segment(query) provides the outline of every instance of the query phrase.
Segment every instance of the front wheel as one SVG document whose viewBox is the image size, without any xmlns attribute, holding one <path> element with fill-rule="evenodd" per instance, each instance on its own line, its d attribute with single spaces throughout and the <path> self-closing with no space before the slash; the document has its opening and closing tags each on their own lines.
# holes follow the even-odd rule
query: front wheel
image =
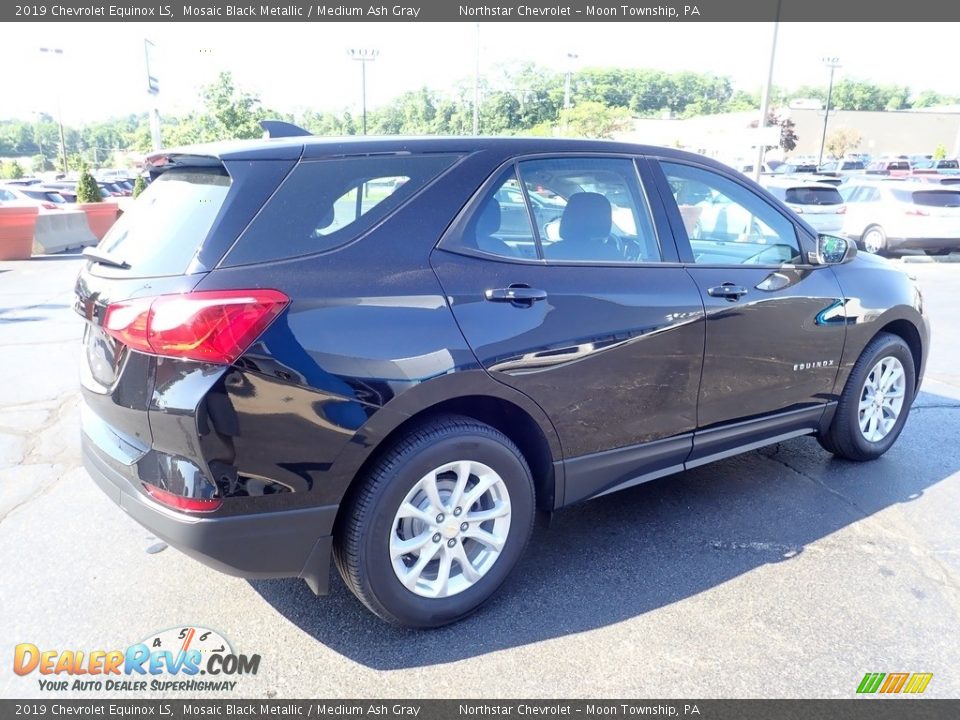
<svg viewBox="0 0 960 720">
<path fill-rule="evenodd" d="M 345 515 L 336 532 L 334 558 L 345 583 L 372 612 L 393 623 L 413 627 L 434 627 L 453 622 L 473 612 L 495 592 L 520 557 L 530 535 L 534 519 L 534 486 L 529 468 L 519 449 L 500 431 L 467 417 L 443 416 L 404 435 L 377 462 L 344 509 Z"/>
<path fill-rule="evenodd" d="M 881 227 L 877 226 L 871 226 L 863 233 L 862 240 L 863 249 L 868 252 L 874 254 L 882 254 L 886 252 L 887 248 L 887 239 L 885 233 Z"/>
<path fill-rule="evenodd" d="M 915 391 L 915 368 L 912 353 L 903 339 L 893 334 L 879 333 L 866 347 L 854 367 L 839 400 L 830 428 L 818 437 L 820 444 L 831 453 L 849 460 L 862 461 L 875 459 L 887 451 L 897 439 L 908 417 Z"/>
</svg>

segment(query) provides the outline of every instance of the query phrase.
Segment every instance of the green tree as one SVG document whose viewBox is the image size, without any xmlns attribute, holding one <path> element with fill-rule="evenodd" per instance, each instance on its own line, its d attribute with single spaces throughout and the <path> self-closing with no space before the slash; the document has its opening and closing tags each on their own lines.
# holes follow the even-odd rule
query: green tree
<svg viewBox="0 0 960 720">
<path fill-rule="evenodd" d="M 257 138 L 262 137 L 262 130 L 259 125 L 259 121 L 269 116 L 274 118 L 276 113 L 271 113 L 262 106 L 259 97 L 253 94 L 239 89 L 235 83 L 231 72 L 225 71 L 220 73 L 216 80 L 200 90 L 205 112 L 203 117 L 191 115 L 193 122 L 200 125 L 199 135 L 201 141 L 228 139 Z"/>
<path fill-rule="evenodd" d="M 0 166 L 0 176 L 4 179 L 18 179 L 23 177 L 24 173 L 22 168 L 18 161 L 14 160 L 9 161 L 4 161 Z"/>
<path fill-rule="evenodd" d="M 135 200 L 146 188 L 146 184 L 145 180 L 142 175 L 138 175 L 135 181 L 132 193 L 132 196 Z"/>
<path fill-rule="evenodd" d="M 76 199 L 77 203 L 94 203 L 101 202 L 102 199 L 99 188 L 86 165 L 81 165 L 81 173 L 76 188 Z"/>
<path fill-rule="evenodd" d="M 828 152 L 835 158 L 842 158 L 848 151 L 858 147 L 861 141 L 861 135 L 857 130 L 845 127 L 838 127 L 827 135 L 825 146 Z"/>
<path fill-rule="evenodd" d="M 614 133 L 627 129 L 630 124 L 630 112 L 625 108 L 612 108 L 595 101 L 585 101 L 561 112 L 561 126 L 564 127 L 567 135 L 577 137 L 608 139 L 612 137 Z"/>
<path fill-rule="evenodd" d="M 937 160 L 941 160 L 946 158 L 947 151 L 945 146 L 941 143 L 942 144 L 938 144 L 933 153 L 933 159 Z"/>
</svg>

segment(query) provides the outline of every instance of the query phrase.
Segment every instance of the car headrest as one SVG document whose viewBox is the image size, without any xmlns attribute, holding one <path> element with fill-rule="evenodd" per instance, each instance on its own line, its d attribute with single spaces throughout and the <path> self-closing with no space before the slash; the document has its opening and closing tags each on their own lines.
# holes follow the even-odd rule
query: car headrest
<svg viewBox="0 0 960 720">
<path fill-rule="evenodd" d="M 576 241 L 603 238 L 607 238 L 610 234 L 612 226 L 612 208 L 608 199 L 599 193 L 587 192 L 580 192 L 570 196 L 562 214 L 559 231 L 562 239 Z"/>
<path fill-rule="evenodd" d="M 492 235 L 500 229 L 501 221 L 501 207 L 499 201 L 495 198 L 491 197 L 485 202 L 477 216 L 475 223 L 475 234 L 477 238 L 487 237 Z"/>
</svg>

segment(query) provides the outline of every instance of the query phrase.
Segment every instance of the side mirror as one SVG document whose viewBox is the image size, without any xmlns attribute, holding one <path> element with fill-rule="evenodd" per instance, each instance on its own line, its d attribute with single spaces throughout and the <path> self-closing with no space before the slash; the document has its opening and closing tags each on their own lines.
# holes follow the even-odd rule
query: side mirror
<svg viewBox="0 0 960 720">
<path fill-rule="evenodd" d="M 831 265 L 845 263 L 853 259 L 857 253 L 857 246 L 852 240 L 827 234 L 818 235 L 816 252 L 809 252 L 809 262 L 816 265 Z"/>
</svg>

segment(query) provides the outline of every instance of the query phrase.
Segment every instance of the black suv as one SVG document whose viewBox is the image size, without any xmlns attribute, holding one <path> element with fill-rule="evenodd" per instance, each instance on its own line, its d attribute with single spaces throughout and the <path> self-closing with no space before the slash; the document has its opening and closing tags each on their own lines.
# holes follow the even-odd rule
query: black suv
<svg viewBox="0 0 960 720">
<path fill-rule="evenodd" d="M 77 310 L 86 320 L 82 369 L 84 454 L 89 473 L 112 499 L 154 534 L 218 570 L 248 577 L 303 577 L 317 594 L 326 592 L 331 555 L 345 581 L 365 605 L 387 621 L 422 627 L 449 623 L 475 610 L 504 581 L 528 541 L 536 508 L 547 512 L 785 438 L 813 434 L 829 452 L 855 461 L 883 455 L 901 432 L 922 377 L 929 332 L 917 286 L 884 259 L 860 255 L 843 239 L 821 236 L 766 191 L 721 163 L 674 150 L 610 142 L 511 138 L 331 139 L 288 137 L 169 150 L 148 158 L 154 182 L 90 255 L 76 283 Z"/>
</svg>

